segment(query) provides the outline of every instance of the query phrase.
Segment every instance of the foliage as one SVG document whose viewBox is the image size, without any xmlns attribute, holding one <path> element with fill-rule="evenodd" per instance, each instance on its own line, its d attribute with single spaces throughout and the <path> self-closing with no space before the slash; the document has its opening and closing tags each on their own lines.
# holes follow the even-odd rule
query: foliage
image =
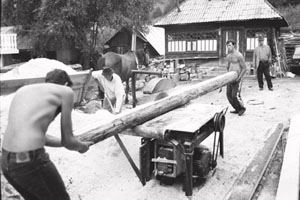
<svg viewBox="0 0 300 200">
<path fill-rule="evenodd" d="M 272 4 L 274 7 L 279 8 L 291 6 L 295 5 L 299 5 L 300 3 L 300 1 L 298 0 L 268 0 L 268 2 Z"/>
<path fill-rule="evenodd" d="M 288 21 L 289 25 L 288 30 L 293 31 L 300 31 L 300 4 L 296 6 L 283 7 L 278 10 L 283 14 L 284 18 Z"/>
<path fill-rule="evenodd" d="M 36 18 L 39 8 L 41 5 L 41 0 L 29 0 L 23 1 L 11 0 L 7 0 L 2 2 L 1 23 L 2 26 L 14 25 L 18 25 L 22 24 L 24 29 L 29 29 L 31 25 L 37 22 L 37 18 Z"/>
<path fill-rule="evenodd" d="M 268 0 L 273 6 L 279 10 L 279 11 L 287 21 L 289 23 L 289 27 L 288 28 L 284 28 L 281 30 L 286 31 L 299 31 L 300 29 L 300 1 L 298 0 Z"/>
<path fill-rule="evenodd" d="M 30 40 L 35 54 L 39 56 L 44 56 L 46 49 L 59 48 L 63 45 L 69 45 L 73 46 L 84 54 L 94 54 L 96 51 L 96 45 L 98 44 L 99 30 L 108 29 L 118 29 L 122 27 L 134 27 L 139 30 L 143 29 L 145 24 L 150 23 L 148 15 L 152 11 L 153 5 L 153 0 L 7 0 L 2 2 L 3 9 L 1 23 L 5 25 L 21 25 L 20 33 L 24 32 L 30 36 Z"/>
</svg>

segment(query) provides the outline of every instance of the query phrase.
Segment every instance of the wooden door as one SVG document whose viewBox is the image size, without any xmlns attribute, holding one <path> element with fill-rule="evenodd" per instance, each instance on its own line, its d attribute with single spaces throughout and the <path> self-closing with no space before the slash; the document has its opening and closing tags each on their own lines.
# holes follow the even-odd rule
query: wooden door
<svg viewBox="0 0 300 200">
<path fill-rule="evenodd" d="M 243 42 L 244 42 L 242 33 L 243 35 L 242 29 L 234 28 L 232 29 L 223 29 L 222 32 L 222 42 L 221 40 L 222 56 L 224 57 L 226 56 L 228 52 L 226 46 L 226 41 L 229 41 L 227 40 L 232 39 L 236 41 L 236 46 L 235 46 L 237 50 L 241 52 L 243 55 L 244 50 L 244 46 Z"/>
</svg>

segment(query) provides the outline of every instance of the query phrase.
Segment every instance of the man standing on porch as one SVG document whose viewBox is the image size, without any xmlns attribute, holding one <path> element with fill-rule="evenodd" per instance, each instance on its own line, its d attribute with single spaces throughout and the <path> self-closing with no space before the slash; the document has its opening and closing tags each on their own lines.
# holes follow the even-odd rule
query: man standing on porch
<svg viewBox="0 0 300 200">
<path fill-rule="evenodd" d="M 242 78 L 244 75 L 246 71 L 246 66 L 245 61 L 243 56 L 240 52 L 235 49 L 235 44 L 236 44 L 234 40 L 227 40 L 226 45 L 228 50 L 228 54 L 226 58 L 227 62 L 228 62 L 227 71 L 235 71 L 238 73 L 238 77 L 236 80 L 232 82 L 227 85 L 227 90 L 226 95 L 227 93 L 227 98 L 229 102 L 235 110 L 229 112 L 238 114 L 239 116 L 243 115 L 246 110 L 246 109 L 240 95 L 241 94 Z"/>
<path fill-rule="evenodd" d="M 272 91 L 273 91 L 273 87 L 270 74 L 270 65 L 272 62 L 272 56 L 271 51 L 269 46 L 264 44 L 264 38 L 261 36 L 258 37 L 259 45 L 254 49 L 253 58 L 253 65 L 255 68 L 257 72 L 257 77 L 259 88 L 259 90 L 263 90 L 263 84 L 264 86 L 263 78 L 263 74 L 264 74 L 267 84 L 269 90 Z"/>
</svg>

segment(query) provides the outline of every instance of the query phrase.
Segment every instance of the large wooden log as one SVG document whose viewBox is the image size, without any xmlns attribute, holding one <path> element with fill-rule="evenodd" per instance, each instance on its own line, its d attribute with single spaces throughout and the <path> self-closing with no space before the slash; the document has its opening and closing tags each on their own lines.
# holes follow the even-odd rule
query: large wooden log
<svg viewBox="0 0 300 200">
<path fill-rule="evenodd" d="M 187 104 L 191 100 L 215 90 L 237 79 L 238 75 L 236 72 L 228 72 L 228 73 L 215 77 L 191 86 L 186 88 L 181 91 L 172 94 L 160 100 L 152 102 L 147 103 L 139 106 L 133 109 L 125 111 L 124 112 L 109 119 L 100 123 L 90 124 L 86 127 L 84 127 L 80 130 L 73 134 L 78 135 L 79 139 L 86 141 L 92 141 L 95 143 L 99 142 L 109 137 L 119 133 L 124 130 L 134 127 L 158 116 L 178 107 Z"/>
</svg>

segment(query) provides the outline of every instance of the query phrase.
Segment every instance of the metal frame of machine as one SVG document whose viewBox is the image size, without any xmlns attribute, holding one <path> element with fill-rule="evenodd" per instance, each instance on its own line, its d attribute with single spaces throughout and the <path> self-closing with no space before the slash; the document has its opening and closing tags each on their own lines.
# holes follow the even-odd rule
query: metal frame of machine
<svg viewBox="0 0 300 200">
<path fill-rule="evenodd" d="M 164 139 L 142 138 L 142 145 L 140 149 L 140 163 L 142 179 L 146 182 L 150 180 L 153 174 L 160 180 L 167 184 L 172 184 L 175 178 L 184 175 L 184 183 L 183 188 L 185 192 L 186 196 L 191 196 L 192 192 L 193 182 L 199 178 L 205 178 L 208 173 L 216 167 L 217 163 L 217 153 L 220 152 L 221 157 L 224 157 L 223 133 L 225 124 L 225 115 L 227 111 L 226 107 L 220 112 L 216 112 L 213 117 L 209 118 L 207 122 L 200 125 L 195 131 L 189 132 L 178 130 L 167 129 L 165 132 Z M 204 140 L 214 132 L 214 143 L 211 153 L 208 148 L 202 147 L 204 146 L 199 144 L 204 141 Z"/>
</svg>

